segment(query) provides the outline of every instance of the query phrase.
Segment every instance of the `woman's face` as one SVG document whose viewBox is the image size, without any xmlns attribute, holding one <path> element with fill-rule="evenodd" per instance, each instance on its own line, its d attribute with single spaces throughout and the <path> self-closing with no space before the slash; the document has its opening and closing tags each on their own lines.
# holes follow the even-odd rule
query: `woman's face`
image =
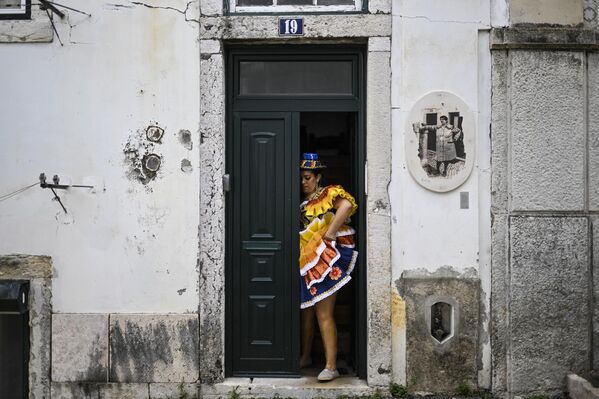
<svg viewBox="0 0 599 399">
<path fill-rule="evenodd" d="M 320 180 L 321 176 L 320 174 L 316 175 L 314 172 L 307 170 L 302 170 L 300 174 L 301 178 L 302 191 L 305 195 L 309 195 L 313 193 L 316 189 Z"/>
</svg>

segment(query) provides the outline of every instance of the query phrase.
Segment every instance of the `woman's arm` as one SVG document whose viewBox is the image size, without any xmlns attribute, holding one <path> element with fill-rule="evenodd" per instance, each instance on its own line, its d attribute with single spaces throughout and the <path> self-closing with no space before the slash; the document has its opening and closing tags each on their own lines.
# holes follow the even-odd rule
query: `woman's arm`
<svg viewBox="0 0 599 399">
<path fill-rule="evenodd" d="M 331 240 L 335 240 L 338 229 L 343 225 L 350 214 L 352 209 L 352 205 L 351 202 L 344 198 L 338 198 L 334 204 L 336 211 L 335 215 L 325 235 L 325 238 Z"/>
</svg>

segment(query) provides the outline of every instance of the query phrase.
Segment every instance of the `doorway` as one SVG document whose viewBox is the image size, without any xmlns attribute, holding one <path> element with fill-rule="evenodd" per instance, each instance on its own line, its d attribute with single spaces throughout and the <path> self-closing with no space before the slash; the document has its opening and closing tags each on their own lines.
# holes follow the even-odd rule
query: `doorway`
<svg viewBox="0 0 599 399">
<path fill-rule="evenodd" d="M 311 372 L 299 369 L 300 315 L 297 259 L 299 255 L 299 161 L 301 152 L 317 152 L 327 167 L 324 184 L 340 184 L 355 197 L 359 204 L 365 204 L 364 191 L 365 136 L 364 131 L 363 48 L 354 46 L 297 46 L 229 47 L 227 57 L 227 153 L 226 170 L 230 184 L 226 197 L 226 236 L 225 305 L 226 323 L 225 371 L 227 376 L 268 377 L 298 377 Z M 350 283 L 340 290 L 335 311 L 338 329 L 339 365 L 340 372 L 365 378 L 366 364 L 366 326 L 365 211 L 361 206 L 351 222 L 357 231 L 357 249 L 360 255 Z M 316 367 L 324 355 L 317 331 L 312 357 Z"/>
</svg>

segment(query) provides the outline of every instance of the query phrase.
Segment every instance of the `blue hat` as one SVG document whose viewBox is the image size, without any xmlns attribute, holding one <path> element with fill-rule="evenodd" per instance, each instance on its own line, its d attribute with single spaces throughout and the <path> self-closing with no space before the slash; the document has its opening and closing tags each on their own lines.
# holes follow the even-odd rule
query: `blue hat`
<svg viewBox="0 0 599 399">
<path fill-rule="evenodd" d="M 322 164 L 321 163 L 318 159 L 318 155 L 315 153 L 304 153 L 303 158 L 300 162 L 300 169 L 311 170 L 318 170 L 326 168 L 326 166 Z"/>
</svg>

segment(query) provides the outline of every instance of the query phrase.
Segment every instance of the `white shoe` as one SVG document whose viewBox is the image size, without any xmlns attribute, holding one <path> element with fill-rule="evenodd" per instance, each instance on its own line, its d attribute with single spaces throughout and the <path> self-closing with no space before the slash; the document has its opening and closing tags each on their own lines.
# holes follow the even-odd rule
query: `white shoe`
<svg viewBox="0 0 599 399">
<path fill-rule="evenodd" d="M 320 373 L 317 377 L 318 381 L 330 381 L 340 376 L 338 370 L 332 370 L 325 368 Z"/>
</svg>

